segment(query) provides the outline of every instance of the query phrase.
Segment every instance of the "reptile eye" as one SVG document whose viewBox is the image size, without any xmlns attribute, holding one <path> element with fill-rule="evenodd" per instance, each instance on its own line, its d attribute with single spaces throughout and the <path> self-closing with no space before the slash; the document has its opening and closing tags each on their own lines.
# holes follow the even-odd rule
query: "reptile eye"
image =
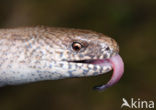
<svg viewBox="0 0 156 110">
<path fill-rule="evenodd" d="M 78 51 L 82 48 L 82 45 L 78 42 L 73 42 L 72 46 L 73 50 Z"/>
<path fill-rule="evenodd" d="M 111 49 L 108 47 L 105 49 L 108 51 Z"/>
</svg>

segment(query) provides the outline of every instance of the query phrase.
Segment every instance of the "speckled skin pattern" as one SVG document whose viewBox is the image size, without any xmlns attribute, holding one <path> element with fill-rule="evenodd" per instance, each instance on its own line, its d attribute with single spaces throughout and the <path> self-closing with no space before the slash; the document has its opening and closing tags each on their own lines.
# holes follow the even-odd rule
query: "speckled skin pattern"
<svg viewBox="0 0 156 110">
<path fill-rule="evenodd" d="M 75 77 L 92 76 L 102 74 L 108 72 L 113 68 L 109 65 L 103 66 L 84 63 L 67 62 L 70 61 L 97 59 L 102 59 L 109 58 L 117 53 L 118 53 L 119 49 L 117 43 L 111 38 L 99 33 L 87 30 L 74 29 L 62 28 L 53 28 L 41 26 L 42 27 L 30 27 L 10 29 L 0 29 L 0 86 L 7 85 L 13 85 L 44 80 L 55 80 L 65 78 Z M 73 50 L 71 46 L 73 42 L 80 42 L 85 46 L 78 52 Z M 109 49 L 105 48 L 109 47 Z"/>
</svg>

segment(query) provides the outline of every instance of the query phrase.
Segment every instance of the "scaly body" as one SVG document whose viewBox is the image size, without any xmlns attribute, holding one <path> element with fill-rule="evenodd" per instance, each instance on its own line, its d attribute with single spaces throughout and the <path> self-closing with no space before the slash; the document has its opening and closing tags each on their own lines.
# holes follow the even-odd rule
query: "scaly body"
<svg viewBox="0 0 156 110">
<path fill-rule="evenodd" d="M 41 27 L 25 27 L 27 28 L 4 29 L 0 30 L 0 86 L 7 85 L 13 85 L 44 80 L 53 80 L 71 77 L 75 77 L 90 76 L 97 75 L 105 73 L 109 71 L 113 68 L 112 64 L 108 60 L 113 57 L 117 55 L 119 50 L 116 42 L 112 38 L 104 36 L 103 34 L 94 32 L 93 31 L 74 29 L 59 28 Z"/>
</svg>

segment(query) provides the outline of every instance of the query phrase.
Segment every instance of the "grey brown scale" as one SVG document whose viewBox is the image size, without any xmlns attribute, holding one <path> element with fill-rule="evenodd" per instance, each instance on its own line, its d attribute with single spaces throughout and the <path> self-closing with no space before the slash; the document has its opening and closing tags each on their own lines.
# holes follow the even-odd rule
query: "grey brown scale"
<svg viewBox="0 0 156 110">
<path fill-rule="evenodd" d="M 90 76 L 102 74 L 108 72 L 113 68 L 109 65 L 105 66 L 95 65 L 85 62 L 87 60 L 104 59 L 109 58 L 114 54 L 118 53 L 119 49 L 117 44 L 115 40 L 100 33 L 95 32 L 88 30 L 73 29 L 63 28 L 53 28 L 41 26 L 42 27 L 29 27 L 10 29 L 1 29 L 0 32 L 0 81 L 1 85 L 5 85 L 9 84 L 12 85 L 24 83 L 33 82 L 44 80 L 53 80 L 71 77 L 75 77 Z M 73 42 L 77 42 L 81 44 L 81 49 L 77 51 L 74 50 L 72 46 Z"/>
</svg>

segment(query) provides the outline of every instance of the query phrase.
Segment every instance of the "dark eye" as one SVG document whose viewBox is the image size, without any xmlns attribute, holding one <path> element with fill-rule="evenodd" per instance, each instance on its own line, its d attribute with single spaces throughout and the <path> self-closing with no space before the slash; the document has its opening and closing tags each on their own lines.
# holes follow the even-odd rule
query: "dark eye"
<svg viewBox="0 0 156 110">
<path fill-rule="evenodd" d="M 73 42 L 72 45 L 73 50 L 78 51 L 82 48 L 82 47 L 81 43 L 77 42 Z"/>
<path fill-rule="evenodd" d="M 111 49 L 108 47 L 105 49 L 108 51 Z"/>
</svg>

